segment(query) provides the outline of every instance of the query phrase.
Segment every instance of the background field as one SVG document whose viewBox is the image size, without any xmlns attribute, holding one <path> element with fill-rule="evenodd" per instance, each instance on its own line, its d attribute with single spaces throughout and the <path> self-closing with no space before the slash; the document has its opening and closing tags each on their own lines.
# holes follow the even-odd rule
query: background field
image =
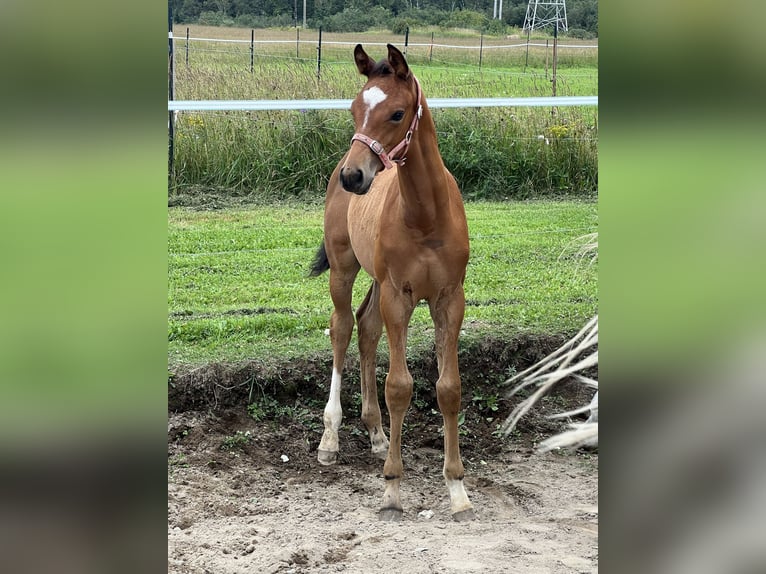
<svg viewBox="0 0 766 574">
<path fill-rule="evenodd" d="M 355 44 L 361 43 L 372 52 L 377 50 L 383 53 L 388 42 L 405 51 L 408 61 L 413 66 L 435 68 L 462 68 L 469 71 L 481 71 L 487 74 L 509 74 L 520 72 L 545 76 L 547 68 L 548 80 L 552 74 L 553 52 L 553 38 L 548 34 L 535 33 L 531 38 L 528 51 L 526 45 L 526 35 L 498 36 L 487 35 L 481 36 L 477 31 L 435 31 L 433 36 L 426 32 L 411 32 L 405 49 L 405 36 L 385 31 L 350 33 L 323 33 L 321 59 L 323 71 L 352 63 L 351 55 Z M 191 68 L 203 67 L 224 69 L 229 66 L 250 72 L 250 40 L 254 39 L 254 62 L 259 65 L 271 61 L 299 61 L 311 66 L 311 71 L 316 75 L 319 35 L 318 30 L 261 29 L 192 25 L 174 25 L 176 61 Z M 587 40 L 560 38 L 558 45 L 558 70 L 562 83 L 574 77 L 597 79 L 598 67 L 598 40 Z M 187 29 L 190 38 L 187 58 Z M 351 66 L 351 73 L 356 74 L 355 69 Z"/>
<path fill-rule="evenodd" d="M 170 175 L 171 199 L 182 203 L 212 190 L 220 195 L 246 197 L 250 200 L 321 197 L 332 169 L 346 150 L 354 128 L 347 111 L 304 111 L 179 113 L 177 117 L 173 169 Z M 466 199 L 494 199 L 573 196 L 593 198 L 597 187 L 598 117 L 595 107 L 569 108 L 500 108 L 433 110 L 441 153 L 458 181 Z M 303 31 L 296 50 L 294 30 L 255 30 L 256 40 L 268 41 L 286 40 L 294 43 L 255 44 L 252 73 L 249 47 L 250 29 L 190 27 L 190 37 L 248 40 L 246 44 L 189 41 L 190 53 L 186 64 L 186 27 L 177 27 L 175 81 L 175 99 L 281 99 L 352 98 L 363 85 L 363 77 L 357 73 L 352 57 L 353 45 L 360 41 L 377 60 L 385 55 L 384 42 L 392 42 L 403 48 L 403 37 L 387 33 L 323 34 L 321 75 L 317 77 L 316 31 Z M 482 68 L 478 67 L 479 50 L 477 33 L 443 39 L 451 45 L 465 44 L 466 48 L 433 48 L 411 45 L 430 41 L 430 36 L 411 35 L 407 58 L 423 86 L 426 97 L 519 97 L 552 95 L 552 49 L 530 48 L 529 66 L 525 67 L 526 48 L 492 50 L 489 45 L 522 43 L 521 39 L 485 38 Z M 560 48 L 557 95 L 598 95 L 597 50 Z"/>
</svg>

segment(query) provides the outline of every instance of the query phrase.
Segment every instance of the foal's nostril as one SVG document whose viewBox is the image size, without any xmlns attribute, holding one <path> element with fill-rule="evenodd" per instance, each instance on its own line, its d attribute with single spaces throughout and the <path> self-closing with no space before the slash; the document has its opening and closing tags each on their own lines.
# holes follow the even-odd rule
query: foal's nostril
<svg viewBox="0 0 766 574">
<path fill-rule="evenodd" d="M 363 172 L 359 169 L 347 168 L 343 168 L 340 173 L 340 177 L 343 188 L 349 191 L 356 191 L 361 187 L 363 180 Z"/>
</svg>

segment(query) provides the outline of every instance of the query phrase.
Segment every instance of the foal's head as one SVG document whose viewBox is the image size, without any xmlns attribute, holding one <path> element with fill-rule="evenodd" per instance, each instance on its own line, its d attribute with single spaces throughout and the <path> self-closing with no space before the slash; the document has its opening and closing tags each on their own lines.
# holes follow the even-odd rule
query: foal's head
<svg viewBox="0 0 766 574">
<path fill-rule="evenodd" d="M 340 180 L 344 190 L 362 195 L 367 192 L 375 175 L 385 168 L 392 167 L 392 163 L 403 159 L 420 115 L 420 89 L 401 52 L 392 45 L 388 44 L 388 58 L 377 63 L 368 56 L 359 43 L 354 50 L 355 63 L 360 73 L 369 79 L 350 107 L 355 123 L 355 134 L 349 151 L 340 173 Z"/>
</svg>

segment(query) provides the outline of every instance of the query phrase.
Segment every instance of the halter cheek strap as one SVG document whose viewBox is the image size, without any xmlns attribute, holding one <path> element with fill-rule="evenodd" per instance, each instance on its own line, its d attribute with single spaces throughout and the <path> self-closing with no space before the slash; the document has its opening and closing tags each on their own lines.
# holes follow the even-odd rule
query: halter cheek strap
<svg viewBox="0 0 766 574">
<path fill-rule="evenodd" d="M 360 141 L 368 146 L 372 152 L 379 157 L 383 164 L 385 169 L 389 169 L 393 167 L 393 163 L 381 144 L 377 141 L 361 133 L 355 133 L 353 136 L 351 141 Z M 401 160 L 393 160 L 397 162 Z"/>
<path fill-rule="evenodd" d="M 404 139 L 387 153 L 383 147 L 378 141 L 358 132 L 353 135 L 351 142 L 360 141 L 369 147 L 372 152 L 378 156 L 386 169 L 392 168 L 395 163 L 401 166 L 405 163 L 407 153 L 412 137 L 418 126 L 419 121 L 422 115 L 422 94 L 419 82 L 415 76 L 413 75 L 417 89 L 417 108 L 412 120 L 409 128 L 405 135 Z"/>
</svg>

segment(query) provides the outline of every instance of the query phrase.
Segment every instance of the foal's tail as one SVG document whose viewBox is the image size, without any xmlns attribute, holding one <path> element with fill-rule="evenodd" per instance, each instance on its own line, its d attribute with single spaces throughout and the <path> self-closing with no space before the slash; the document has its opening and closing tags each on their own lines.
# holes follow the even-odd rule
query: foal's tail
<svg viewBox="0 0 766 574">
<path fill-rule="evenodd" d="M 328 270 L 330 266 L 326 251 L 324 242 L 323 241 L 316 253 L 310 268 L 309 273 L 309 277 L 316 277 Z"/>
</svg>

